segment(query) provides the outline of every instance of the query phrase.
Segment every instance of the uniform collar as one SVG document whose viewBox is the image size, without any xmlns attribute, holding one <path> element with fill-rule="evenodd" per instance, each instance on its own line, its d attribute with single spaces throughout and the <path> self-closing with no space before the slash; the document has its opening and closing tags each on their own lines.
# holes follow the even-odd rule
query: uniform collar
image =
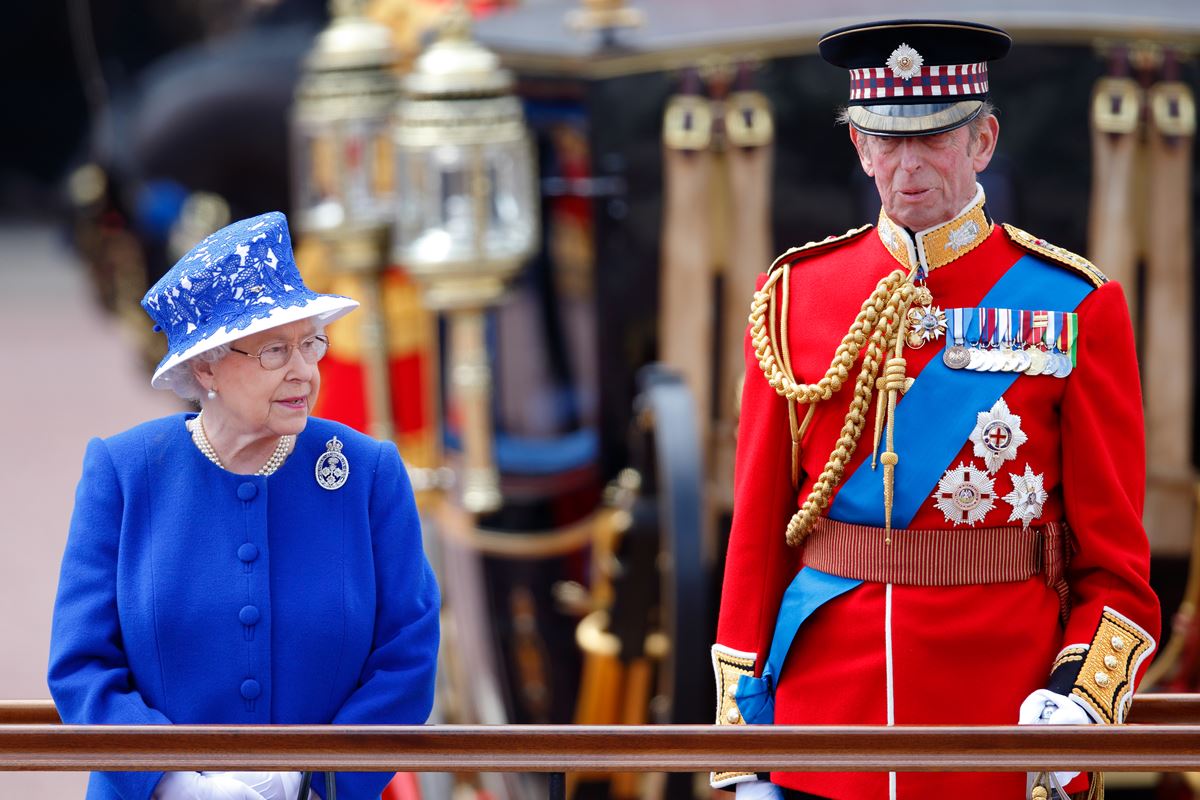
<svg viewBox="0 0 1200 800">
<path fill-rule="evenodd" d="M 916 279 L 921 280 L 931 271 L 952 262 L 973 250 L 991 235 L 993 224 L 986 210 L 983 188 L 977 184 L 976 196 L 953 218 L 945 223 L 911 234 L 906 228 L 891 220 L 881 208 L 877 229 L 880 241 L 898 262 L 911 271 L 916 270 Z"/>
</svg>

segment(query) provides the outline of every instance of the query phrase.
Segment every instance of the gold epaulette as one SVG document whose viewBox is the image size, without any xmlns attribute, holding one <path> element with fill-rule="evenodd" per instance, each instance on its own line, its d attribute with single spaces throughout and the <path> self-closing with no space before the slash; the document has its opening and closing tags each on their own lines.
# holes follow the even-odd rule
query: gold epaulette
<svg viewBox="0 0 1200 800">
<path fill-rule="evenodd" d="M 820 241 L 811 241 L 801 246 L 792 248 L 786 251 L 775 260 L 768 271 L 768 274 L 785 265 L 789 266 L 801 258 L 805 258 L 826 251 L 856 238 L 873 228 L 873 224 L 868 224 L 861 227 L 849 230 L 845 233 L 837 236 L 832 235 Z"/>
<path fill-rule="evenodd" d="M 1076 271 L 1096 287 L 1108 282 L 1108 278 L 1093 264 L 1085 258 L 1065 249 L 1051 244 L 1046 241 L 1012 225 L 1006 223 L 1001 225 L 1015 245 L 1025 250 L 1042 256 L 1056 263 Z"/>
</svg>

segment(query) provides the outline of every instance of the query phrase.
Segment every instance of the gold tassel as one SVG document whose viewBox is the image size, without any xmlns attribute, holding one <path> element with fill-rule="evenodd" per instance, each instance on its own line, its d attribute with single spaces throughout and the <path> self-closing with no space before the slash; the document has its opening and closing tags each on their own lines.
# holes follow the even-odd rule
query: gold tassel
<svg viewBox="0 0 1200 800">
<path fill-rule="evenodd" d="M 895 415 L 899 393 L 907 388 L 906 361 L 902 356 L 905 338 L 902 324 L 896 339 L 894 356 L 886 362 L 883 376 L 879 379 L 882 386 L 879 399 L 882 403 L 884 389 L 887 396 L 887 449 L 880 458 L 883 465 L 883 488 L 885 511 L 885 543 L 891 545 L 892 517 L 894 494 L 895 469 L 899 459 L 894 443 Z M 902 310 L 902 319 L 907 310 L 907 304 Z M 876 440 L 880 439 L 877 427 Z"/>
</svg>

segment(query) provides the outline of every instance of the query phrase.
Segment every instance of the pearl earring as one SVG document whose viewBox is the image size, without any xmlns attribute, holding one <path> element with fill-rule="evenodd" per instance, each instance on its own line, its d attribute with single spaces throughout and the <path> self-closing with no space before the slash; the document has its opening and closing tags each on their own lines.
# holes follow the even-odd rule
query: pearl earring
<svg viewBox="0 0 1200 800">
<path fill-rule="evenodd" d="M 207 390 L 207 398 L 210 400 L 214 400 L 217 396 L 217 392 L 214 388 Z"/>
</svg>

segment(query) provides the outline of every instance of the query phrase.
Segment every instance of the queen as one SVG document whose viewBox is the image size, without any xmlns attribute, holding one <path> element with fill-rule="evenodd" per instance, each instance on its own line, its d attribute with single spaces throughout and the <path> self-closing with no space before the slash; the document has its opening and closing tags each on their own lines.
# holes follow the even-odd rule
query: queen
<svg viewBox="0 0 1200 800">
<path fill-rule="evenodd" d="M 272 212 L 225 227 L 194 247 L 145 295 L 142 305 L 168 340 L 168 351 L 150 382 L 198 404 L 200 411 L 172 415 L 88 444 L 61 570 L 53 621 L 48 683 L 64 722 L 88 724 L 411 724 L 424 722 L 431 710 L 439 632 L 439 591 L 425 554 L 411 486 L 396 448 L 334 422 L 309 416 L 320 390 L 319 363 L 330 345 L 324 326 L 358 306 L 350 298 L 314 293 L 306 287 L 294 262 L 286 218 Z M 88 785 L 88 800 L 293 800 L 301 789 L 301 773 L 94 772 Z M 378 797 L 391 775 L 371 773 L 338 774 L 336 787 L 343 800 Z M 325 798 L 328 782 L 318 776 L 311 791 Z"/>
</svg>

